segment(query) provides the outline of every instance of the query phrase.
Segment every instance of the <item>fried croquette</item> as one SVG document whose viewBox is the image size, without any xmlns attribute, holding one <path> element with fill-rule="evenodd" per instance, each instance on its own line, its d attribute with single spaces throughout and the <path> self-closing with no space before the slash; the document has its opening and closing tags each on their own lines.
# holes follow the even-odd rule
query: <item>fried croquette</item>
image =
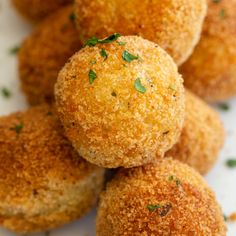
<svg viewBox="0 0 236 236">
<path fill-rule="evenodd" d="M 37 22 L 41 20 L 61 7 L 67 4 L 69 4 L 73 2 L 73 0 L 25 0 L 12 0 L 12 2 L 15 7 L 19 12 L 19 13 L 27 19 L 33 22 Z"/>
<path fill-rule="evenodd" d="M 152 41 L 158 44 L 172 56 L 177 64 L 183 63 L 191 54 L 200 37 L 203 20 L 206 14 L 207 5 L 205 0 L 163 0 L 148 1 L 138 0 L 129 1 L 123 0 L 82 0 L 77 0 L 75 6 L 76 17 L 78 27 L 82 41 L 94 36 L 102 38 L 115 32 L 119 32 L 123 35 L 138 35 L 144 38 Z"/>
<path fill-rule="evenodd" d="M 130 169 L 122 169 L 108 185 L 105 192 L 101 196 L 97 217 L 97 236 L 121 236 L 125 235 L 130 236 L 155 236 L 168 236 L 172 235 L 177 236 L 197 235 L 198 236 L 226 236 L 226 228 L 222 213 L 214 194 L 200 175 L 192 168 L 178 161 L 167 158 L 160 161 L 154 164 Z"/>
<path fill-rule="evenodd" d="M 20 112 L 4 117 L 0 118 L 0 217 L 2 226 L 19 233 L 25 233 L 43 231 L 62 225 L 79 218 L 85 214 L 95 205 L 98 195 L 102 188 L 104 170 L 87 162 L 79 156 L 74 150 L 71 145 L 63 135 L 62 127 L 49 106 L 42 105 L 30 109 L 24 112 Z"/>
<path fill-rule="evenodd" d="M 78 33 L 75 26 L 73 11 L 73 6 L 68 6 L 59 10 L 44 20 L 24 42 L 20 50 L 19 57 L 19 71 L 22 88 L 30 104 L 35 105 L 39 104 L 45 101 L 51 103 L 54 99 L 54 85 L 57 79 L 58 73 L 68 59 L 72 55 L 81 48 L 81 45 L 78 38 Z"/>
<path fill-rule="evenodd" d="M 79 154 L 92 163 L 109 168 L 139 166 L 156 160 L 155 150 L 161 156 L 177 142 L 183 126 L 185 101 L 182 77 L 178 74 L 176 65 L 168 54 L 156 44 L 137 36 L 120 37 L 117 33 L 103 40 L 91 39 L 87 42 L 87 46 L 72 57 L 59 74 L 55 89 L 55 95 L 59 116 L 64 126 L 67 136 Z"/>
<path fill-rule="evenodd" d="M 180 71 L 183 75 L 186 87 L 193 91 L 198 95 L 208 101 L 214 102 L 225 100 L 236 94 L 236 19 L 236 0 L 224 0 L 218 1 L 208 0 L 209 9 L 203 29 L 201 39 L 194 52 L 187 62 L 180 68 Z"/>
<path fill-rule="evenodd" d="M 217 112 L 215 111 L 199 98 L 190 92 L 186 90 L 186 113 L 184 127 L 181 134 L 180 138 L 178 142 L 171 150 L 167 152 L 166 156 L 170 156 L 183 162 L 193 167 L 197 170 L 202 174 L 206 174 L 214 165 L 218 157 L 219 152 L 224 144 L 225 132 L 219 116 Z"/>
</svg>

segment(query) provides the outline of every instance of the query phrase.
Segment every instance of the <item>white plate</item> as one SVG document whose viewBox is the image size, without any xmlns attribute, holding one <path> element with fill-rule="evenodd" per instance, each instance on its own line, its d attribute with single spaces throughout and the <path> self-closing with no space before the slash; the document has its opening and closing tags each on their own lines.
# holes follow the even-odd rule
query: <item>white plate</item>
<svg viewBox="0 0 236 236">
<path fill-rule="evenodd" d="M 10 0 L 0 0 L 0 88 L 4 87 L 9 88 L 12 94 L 10 99 L 3 98 L 0 94 L 0 115 L 4 115 L 27 107 L 25 100 L 19 88 L 19 83 L 17 77 L 17 65 L 16 56 L 9 53 L 10 49 L 21 44 L 21 42 L 26 35 L 28 35 L 31 30 L 31 26 L 20 17 L 17 14 L 10 5 Z M 226 215 L 236 211 L 236 169 L 230 169 L 225 166 L 225 161 L 231 157 L 236 157 L 236 99 L 227 102 L 230 106 L 230 110 L 225 112 L 221 112 L 221 116 L 226 128 L 227 136 L 225 147 L 221 154 L 218 162 L 214 169 L 210 172 L 206 178 L 209 184 L 215 191 L 218 199 L 222 206 L 223 210 Z M 92 212 L 81 220 L 56 230 L 50 232 L 50 236 L 95 236 L 95 211 Z M 228 224 L 228 236 L 236 236 L 236 223 Z M 13 236 L 14 234 L 5 230 L 0 228 L 0 236 Z M 43 236 L 46 234 L 37 234 L 37 236 Z"/>
</svg>

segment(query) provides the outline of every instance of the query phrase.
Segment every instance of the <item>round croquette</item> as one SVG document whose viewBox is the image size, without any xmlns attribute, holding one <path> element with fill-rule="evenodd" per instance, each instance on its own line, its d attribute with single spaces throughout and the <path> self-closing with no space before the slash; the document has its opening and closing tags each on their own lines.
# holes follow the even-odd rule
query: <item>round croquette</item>
<svg viewBox="0 0 236 236">
<path fill-rule="evenodd" d="M 73 0 L 12 0 L 13 5 L 16 7 L 16 8 L 24 17 L 33 22 L 36 22 L 41 20 L 50 14 L 55 11 L 59 8 L 65 5 L 73 2 Z"/>
<path fill-rule="evenodd" d="M 94 46 L 94 38 L 87 43 L 92 47 L 87 46 L 73 56 L 60 73 L 55 88 L 55 96 L 60 119 L 64 126 L 67 136 L 79 154 L 92 163 L 109 168 L 138 166 L 151 162 L 156 159 L 155 150 L 161 156 L 177 142 L 183 125 L 185 100 L 182 79 L 178 73 L 176 65 L 168 54 L 156 44 L 137 36 L 130 36 L 120 37 L 116 34 L 99 41 Z"/>
<path fill-rule="evenodd" d="M 207 7 L 206 0 L 157 0 L 153 1 L 145 0 L 135 0 L 131 1 L 123 0 L 77 0 L 75 4 L 76 9 L 77 23 L 82 40 L 85 40 L 93 36 L 97 36 L 98 38 L 102 38 L 119 31 L 122 35 L 138 35 L 154 42 L 158 44 L 168 52 L 174 59 L 177 64 L 181 64 L 189 57 L 198 41 L 201 33 L 202 25 L 206 12 Z"/>
<path fill-rule="evenodd" d="M 225 100 L 236 94 L 236 0 L 226 0 L 216 1 L 208 0 L 208 14 L 205 21 L 202 34 L 201 39 L 194 52 L 187 62 L 180 68 L 180 71 L 183 75 L 186 87 L 193 91 L 198 95 L 208 101 L 212 102 Z"/>
<path fill-rule="evenodd" d="M 190 92 L 186 90 L 186 113 L 184 126 L 179 140 L 177 144 L 169 151 L 167 152 L 166 156 L 170 156 L 183 162 L 193 167 L 197 170 L 202 174 L 205 174 L 212 168 L 216 161 L 219 153 L 224 143 L 225 134 L 224 129 L 219 116 L 217 112 L 215 111 L 204 102 L 196 96 Z"/>
<path fill-rule="evenodd" d="M 24 42 L 20 50 L 19 57 L 19 71 L 22 88 L 30 104 L 35 105 L 39 104 L 45 101 L 50 103 L 54 98 L 54 86 L 59 72 L 68 59 L 72 55 L 81 48 L 81 45 L 78 38 L 78 33 L 75 27 L 73 8 L 72 6 L 68 6 L 59 10 L 44 20 Z"/>
<path fill-rule="evenodd" d="M 95 205 L 98 195 L 102 188 L 104 170 L 87 162 L 76 153 L 69 142 L 64 138 L 61 126 L 50 107 L 42 105 L 23 112 L 19 112 L 5 117 L 0 118 L 0 217 L 2 226 L 19 233 L 25 233 L 43 231 L 62 225 L 79 218 L 85 214 Z"/>
<path fill-rule="evenodd" d="M 192 168 L 175 160 L 167 158 L 160 161 L 152 165 L 121 170 L 116 176 L 108 185 L 105 192 L 101 196 L 97 217 L 97 236 L 121 236 L 125 235 L 130 236 L 171 236 L 169 235 L 180 236 L 194 235 L 201 236 L 226 236 L 226 228 L 222 213 L 213 193 L 201 176 Z"/>
</svg>

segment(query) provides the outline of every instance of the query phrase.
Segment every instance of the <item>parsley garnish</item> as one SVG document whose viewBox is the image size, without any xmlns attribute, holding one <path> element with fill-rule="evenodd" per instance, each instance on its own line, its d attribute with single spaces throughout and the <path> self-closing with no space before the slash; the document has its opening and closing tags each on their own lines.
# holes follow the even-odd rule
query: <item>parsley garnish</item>
<svg viewBox="0 0 236 236">
<path fill-rule="evenodd" d="M 72 21 L 75 21 L 75 17 L 76 18 L 74 13 L 73 12 L 69 15 L 69 19 Z"/>
<path fill-rule="evenodd" d="M 108 55 L 105 49 L 101 49 L 100 54 L 100 55 L 106 59 L 104 59 L 105 61 L 108 57 Z"/>
<path fill-rule="evenodd" d="M 147 209 L 152 212 L 156 210 L 156 209 L 160 209 L 162 206 L 159 204 L 155 205 L 149 204 L 148 206 L 147 204 Z"/>
<path fill-rule="evenodd" d="M 221 109 L 223 111 L 227 111 L 231 108 L 230 107 L 228 104 L 224 103 L 219 103 L 221 104 L 218 104 L 219 109 Z"/>
<path fill-rule="evenodd" d="M 91 60 L 90 63 L 92 64 L 96 64 L 96 60 Z"/>
<path fill-rule="evenodd" d="M 220 3 L 222 1 L 220 0 L 213 0 L 214 3 Z"/>
<path fill-rule="evenodd" d="M 14 131 L 18 134 L 20 134 L 20 133 L 22 130 L 24 126 L 21 122 L 20 124 L 15 125 L 14 127 L 10 128 L 10 130 Z"/>
<path fill-rule="evenodd" d="M 221 9 L 220 13 L 219 13 L 221 18 L 225 18 L 225 16 L 226 14 L 224 9 Z"/>
<path fill-rule="evenodd" d="M 146 92 L 146 88 L 141 84 L 141 82 L 140 78 L 137 78 L 135 81 L 134 85 L 135 89 L 141 93 L 145 93 Z"/>
<path fill-rule="evenodd" d="M 2 96 L 6 98 L 10 98 L 11 96 L 11 92 L 6 88 L 2 88 L 1 91 Z"/>
<path fill-rule="evenodd" d="M 135 56 L 131 54 L 127 51 L 125 50 L 122 55 L 123 59 L 126 61 L 130 63 L 131 61 L 136 60 L 140 57 L 136 56 Z"/>
<path fill-rule="evenodd" d="M 96 45 L 97 44 L 101 44 L 110 43 L 117 40 L 121 35 L 118 33 L 114 33 L 114 34 L 102 40 L 97 38 L 96 36 L 95 38 L 95 36 L 90 39 L 87 40 L 85 44 L 85 46 L 87 46 L 91 47 Z"/>
<path fill-rule="evenodd" d="M 119 41 L 118 44 L 122 46 L 126 45 L 126 42 Z"/>
<path fill-rule="evenodd" d="M 12 47 L 9 51 L 10 54 L 14 55 L 18 53 L 20 49 L 20 47 L 18 46 L 14 46 L 16 47 Z"/>
<path fill-rule="evenodd" d="M 169 182 L 170 181 L 173 181 L 174 180 L 174 176 L 172 175 L 168 177 Z"/>
<path fill-rule="evenodd" d="M 97 77 L 96 73 L 92 70 L 90 70 L 89 73 L 89 81 L 91 85 Z"/>
<path fill-rule="evenodd" d="M 235 168 L 236 166 L 236 159 L 230 159 L 226 161 L 226 165 L 230 168 Z"/>
</svg>

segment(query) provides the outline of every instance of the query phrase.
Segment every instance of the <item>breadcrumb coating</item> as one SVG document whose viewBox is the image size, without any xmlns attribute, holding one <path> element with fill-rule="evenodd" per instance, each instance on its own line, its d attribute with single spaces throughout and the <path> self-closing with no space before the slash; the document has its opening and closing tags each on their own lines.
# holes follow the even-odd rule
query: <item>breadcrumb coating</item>
<svg viewBox="0 0 236 236">
<path fill-rule="evenodd" d="M 183 75 L 186 87 L 204 99 L 212 102 L 225 100 L 236 94 L 236 26 L 236 0 L 222 0 L 217 2 L 217 3 L 212 0 L 208 0 L 208 13 L 204 25 L 201 39 L 194 52 L 187 62 L 180 68 L 180 71 Z"/>
<path fill-rule="evenodd" d="M 178 74 L 176 65 L 168 54 L 156 44 L 137 36 L 126 36 L 119 38 L 111 43 L 99 44 L 93 47 L 86 47 L 73 56 L 59 74 L 55 89 L 55 96 L 60 119 L 64 126 L 67 136 L 79 154 L 89 161 L 100 166 L 111 168 L 136 166 L 151 162 L 156 159 L 156 151 L 160 157 L 177 142 L 183 125 L 185 103 L 182 77 Z M 105 59 L 101 54 L 102 48 L 109 56 Z M 131 56 L 127 56 L 128 53 L 135 57 L 131 62 L 127 62 Z M 95 80 L 91 83 L 90 79 L 96 74 Z"/>
<path fill-rule="evenodd" d="M 75 26 L 73 11 L 73 6 L 71 5 L 61 9 L 54 13 L 37 26 L 31 35 L 26 38 L 20 50 L 19 57 L 19 71 L 22 88 L 27 97 L 28 101 L 32 106 L 44 102 L 50 102 L 54 100 L 54 86 L 59 72 L 70 56 L 80 49 L 82 45 L 79 41 L 78 33 Z"/>
<path fill-rule="evenodd" d="M 16 9 L 18 10 L 20 14 L 30 21 L 33 22 L 37 22 L 48 16 L 50 14 L 58 9 L 63 6 L 69 4 L 73 2 L 73 0 L 11 0 Z"/>
<path fill-rule="evenodd" d="M 191 235 L 202 236 L 226 236 L 226 227 L 220 207 L 217 202 L 214 194 L 200 175 L 190 167 L 175 160 L 167 158 L 160 161 L 154 164 L 130 169 L 122 169 L 108 185 L 105 191 L 101 196 L 97 217 L 97 236 L 125 236 L 123 235 L 132 236 L 168 236 L 172 235 L 177 236 L 187 236 Z"/>
<path fill-rule="evenodd" d="M 193 167 L 197 170 L 202 174 L 206 174 L 214 165 L 218 157 L 219 152 L 223 146 L 225 137 L 225 133 L 223 125 L 217 112 L 196 96 L 189 91 L 186 91 L 186 114 L 184 126 L 179 140 L 177 144 L 169 151 L 167 152 L 166 156 L 170 156 L 183 162 Z"/>
<path fill-rule="evenodd" d="M 42 105 L 28 110 L 24 112 L 18 112 L 8 116 L 0 118 L 0 218 L 1 226 L 5 227 L 13 231 L 20 233 L 25 233 L 43 231 L 60 226 L 79 218 L 86 214 L 95 204 L 103 185 L 103 178 L 104 170 L 87 162 L 78 155 L 64 136 L 61 125 L 55 116 L 53 109 L 46 105 Z"/>
<path fill-rule="evenodd" d="M 106 36 L 115 32 L 119 32 L 123 35 L 138 35 L 154 42 L 158 44 L 168 52 L 174 59 L 177 64 L 181 64 L 189 57 L 198 41 L 200 36 L 202 25 L 206 12 L 207 5 L 205 0 L 157 0 L 153 1 L 147 0 L 134 0 L 130 1 L 124 0 L 75 0 L 75 11 L 77 18 L 77 24 L 82 40 L 86 40 L 94 35 L 100 38 L 106 37 Z"/>
</svg>

